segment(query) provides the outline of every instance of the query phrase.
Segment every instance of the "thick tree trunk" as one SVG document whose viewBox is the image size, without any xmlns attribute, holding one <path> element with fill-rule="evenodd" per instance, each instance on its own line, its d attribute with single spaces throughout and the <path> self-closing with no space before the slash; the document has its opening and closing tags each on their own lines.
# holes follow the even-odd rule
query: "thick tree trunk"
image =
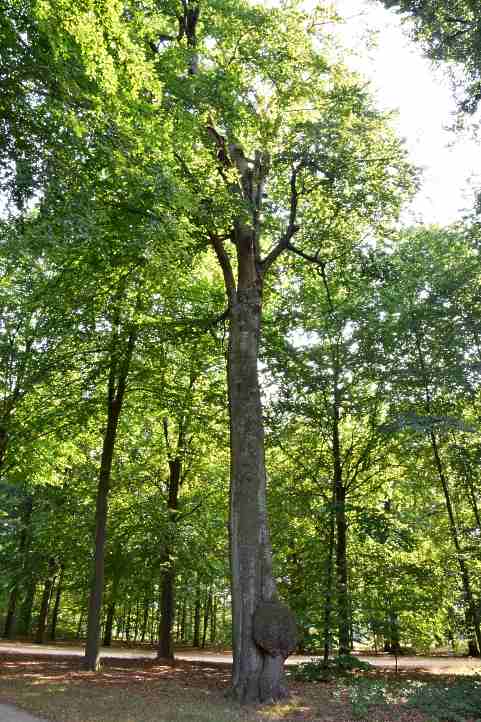
<svg viewBox="0 0 481 722">
<path fill-rule="evenodd" d="M 277 600 L 277 593 L 272 568 L 272 556 L 267 517 L 263 419 L 258 374 L 258 354 L 262 300 L 262 280 L 255 268 L 253 242 L 247 245 L 245 233 L 238 233 L 239 282 L 230 310 L 230 329 L 228 367 L 231 451 L 230 529 L 233 639 L 233 697 L 242 703 L 277 700 L 287 695 L 283 668 L 284 662 L 282 655 L 269 655 L 257 645 L 254 639 L 253 621 L 256 610 L 261 603 Z"/>
</svg>

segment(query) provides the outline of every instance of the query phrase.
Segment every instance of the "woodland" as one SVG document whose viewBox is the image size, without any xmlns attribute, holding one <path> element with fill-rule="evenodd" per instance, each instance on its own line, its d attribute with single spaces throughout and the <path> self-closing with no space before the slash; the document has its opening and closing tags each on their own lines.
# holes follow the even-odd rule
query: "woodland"
<svg viewBox="0 0 481 722">
<path fill-rule="evenodd" d="M 271 4 L 241 0 L 6 0 L 0 7 L 0 467 L 0 633 L 8 639 L 85 641 L 85 669 L 98 670 L 100 646 L 122 642 L 157 647 L 159 659 L 170 660 L 179 646 L 233 648 L 232 695 L 241 702 L 276 701 L 286 695 L 284 660 L 293 651 L 325 657 L 362 648 L 396 653 L 442 649 L 478 657 L 481 652 L 481 448 L 478 384 L 481 380 L 481 227 L 477 196 L 470 211 L 449 227 L 403 224 L 402 212 L 423 182 L 387 112 L 378 111 L 366 79 L 349 68 L 335 32 L 340 19 L 327 1 L 307 10 L 296 0 Z M 435 63 L 456 69 L 460 124 L 475 117 L 481 94 L 481 7 L 470 0 L 384 0 L 404 16 L 407 30 Z"/>
</svg>

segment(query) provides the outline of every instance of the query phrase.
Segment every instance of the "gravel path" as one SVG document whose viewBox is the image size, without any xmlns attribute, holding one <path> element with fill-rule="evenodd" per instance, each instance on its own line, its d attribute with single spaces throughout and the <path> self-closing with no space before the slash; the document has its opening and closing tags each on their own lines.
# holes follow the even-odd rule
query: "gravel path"
<svg viewBox="0 0 481 722">
<path fill-rule="evenodd" d="M 415 656 L 404 656 L 398 658 L 398 668 L 403 670 L 410 669 L 416 669 L 428 671 L 435 674 L 457 674 L 481 673 L 481 660 L 473 658 L 448 656 L 429 657 Z M 0 644 L 0 653 L 13 653 L 29 655 L 65 655 L 79 656 L 84 654 L 83 647 L 66 645 L 39 645 L 16 642 L 6 642 L 2 640 Z M 232 657 L 230 653 L 188 650 L 176 652 L 176 658 L 187 661 L 216 662 L 232 663 Z M 128 649 L 120 647 L 102 648 L 101 655 L 105 657 L 115 658 L 142 659 L 155 659 L 156 652 L 146 648 Z M 360 655 L 360 659 L 366 660 L 374 666 L 382 668 L 395 668 L 395 659 L 390 655 Z M 302 656 L 296 655 L 288 658 L 287 665 L 302 663 L 312 658 L 311 656 Z M 5 721 L 0 717 L 0 722 Z"/>
</svg>

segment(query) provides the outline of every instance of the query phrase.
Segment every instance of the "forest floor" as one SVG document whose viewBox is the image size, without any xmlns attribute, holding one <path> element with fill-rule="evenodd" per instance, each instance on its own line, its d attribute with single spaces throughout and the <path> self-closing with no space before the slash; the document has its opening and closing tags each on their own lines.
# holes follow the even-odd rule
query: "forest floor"
<svg viewBox="0 0 481 722">
<path fill-rule="evenodd" d="M 378 669 L 336 678 L 324 683 L 301 683 L 294 680 L 294 669 L 288 671 L 292 696 L 286 703 L 274 706 L 241 708 L 225 699 L 230 679 L 230 665 L 225 663 L 177 661 L 173 666 L 149 659 L 104 658 L 102 671 L 96 674 L 82 671 L 80 658 L 69 655 L 22 654 L 10 652 L 0 652 L 0 703 L 11 704 L 51 722 L 332 722 L 358 722 L 363 719 L 372 722 L 481 722 L 481 677 L 461 675 L 434 675 L 414 670 L 395 671 Z"/>
</svg>

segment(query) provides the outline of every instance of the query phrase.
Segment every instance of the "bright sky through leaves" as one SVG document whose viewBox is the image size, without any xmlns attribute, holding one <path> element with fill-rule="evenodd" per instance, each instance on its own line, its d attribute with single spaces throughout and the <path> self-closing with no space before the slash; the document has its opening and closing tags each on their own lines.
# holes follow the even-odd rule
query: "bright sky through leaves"
<svg viewBox="0 0 481 722">
<path fill-rule="evenodd" d="M 447 128 L 454 123 L 455 104 L 451 85 L 445 71 L 436 68 L 422 56 L 421 48 L 409 40 L 398 16 L 372 0 L 336 0 L 335 5 L 346 23 L 341 32 L 342 43 L 358 53 L 348 63 L 372 81 L 381 108 L 398 110 L 396 124 L 400 133 L 406 139 L 411 159 L 424 170 L 422 187 L 413 205 L 412 211 L 416 220 L 428 223 L 446 224 L 460 218 L 462 210 L 473 206 L 473 188 L 481 184 L 479 169 L 481 165 L 481 144 L 465 135 L 456 135 Z M 369 37 L 369 31 L 374 31 L 375 46 L 366 50 L 366 41 Z"/>
</svg>

